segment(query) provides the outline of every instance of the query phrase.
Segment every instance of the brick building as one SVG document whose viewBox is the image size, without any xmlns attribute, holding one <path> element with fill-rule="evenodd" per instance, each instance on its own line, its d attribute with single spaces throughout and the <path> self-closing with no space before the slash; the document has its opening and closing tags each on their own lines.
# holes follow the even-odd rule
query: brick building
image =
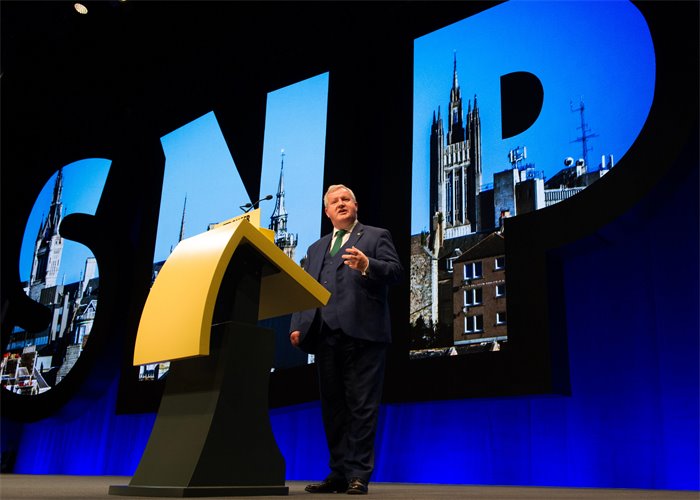
<svg viewBox="0 0 700 500">
<path fill-rule="evenodd" d="M 453 261 L 453 329 L 455 346 L 473 346 L 493 343 L 492 348 L 497 350 L 499 343 L 507 339 L 506 281 L 505 264 L 505 245 L 503 233 L 497 230 L 466 250 Z"/>
</svg>

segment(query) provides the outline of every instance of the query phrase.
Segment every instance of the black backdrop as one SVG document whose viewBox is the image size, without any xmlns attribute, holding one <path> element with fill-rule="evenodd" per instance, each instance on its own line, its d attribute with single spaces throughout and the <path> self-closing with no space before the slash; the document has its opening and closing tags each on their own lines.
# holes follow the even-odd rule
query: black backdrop
<svg viewBox="0 0 700 500">
<path fill-rule="evenodd" d="M 130 364 L 135 332 L 149 285 L 164 159 L 158 138 L 213 109 L 251 199 L 258 199 L 266 93 L 329 70 L 330 76 L 324 185 L 341 182 L 353 187 L 362 206 L 362 222 L 390 228 L 406 271 L 409 267 L 412 111 L 413 39 L 488 8 L 499 2 L 166 2 L 133 0 L 85 2 L 91 12 L 86 17 L 74 13 L 71 2 L 1 2 L 2 31 L 1 256 L 2 342 L 14 325 L 39 330 L 47 319 L 46 312 L 22 294 L 17 265 L 23 229 L 36 195 L 57 168 L 82 158 L 101 157 L 114 160 L 96 217 L 66 217 L 62 233 L 92 248 L 100 268 L 100 307 L 86 351 L 61 385 L 37 397 L 23 398 L 3 392 L 2 414 L 32 420 L 48 414 L 72 397 L 88 402 L 123 370 L 119 407 L 124 411 L 151 411 L 156 408 L 161 384 L 136 384 L 136 370 Z M 408 361 L 408 339 L 402 335 L 408 316 L 408 278 L 391 293 L 394 339 L 387 376 L 387 401 L 428 400 L 490 395 L 568 392 L 568 376 L 564 305 L 556 251 L 562 244 L 582 238 L 622 214 L 674 168 L 697 168 L 697 7 L 697 2 L 638 2 L 652 33 L 657 59 L 657 89 L 649 119 L 633 147 L 604 180 L 554 210 L 513 218 L 507 226 L 509 350 L 448 359 Z M 317 398 L 312 368 L 302 367 L 272 374 L 271 403 L 276 407 Z M 583 212 L 589 215 L 581 225 L 566 225 L 561 222 Z"/>
</svg>

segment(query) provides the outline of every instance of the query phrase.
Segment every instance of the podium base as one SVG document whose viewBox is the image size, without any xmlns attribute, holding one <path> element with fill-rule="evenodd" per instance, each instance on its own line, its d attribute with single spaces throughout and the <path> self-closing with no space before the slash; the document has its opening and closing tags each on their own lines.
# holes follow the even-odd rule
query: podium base
<svg viewBox="0 0 700 500">
<path fill-rule="evenodd" d="M 121 485 L 111 485 L 108 492 L 110 495 L 127 496 L 160 497 L 192 498 L 197 497 L 222 497 L 245 496 L 257 496 L 288 495 L 290 489 L 286 486 L 257 486 L 253 485 L 249 486 L 194 486 L 188 487 L 166 486 L 143 486 Z"/>
</svg>

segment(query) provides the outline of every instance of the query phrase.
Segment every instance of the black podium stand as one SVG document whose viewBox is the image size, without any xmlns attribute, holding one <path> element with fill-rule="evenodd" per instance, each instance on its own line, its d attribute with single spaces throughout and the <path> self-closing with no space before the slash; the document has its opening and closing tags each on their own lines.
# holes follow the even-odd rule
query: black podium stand
<svg viewBox="0 0 700 500">
<path fill-rule="evenodd" d="M 154 427 L 139 465 L 129 484 L 109 486 L 109 494 L 127 496 L 180 497 L 288 495 L 288 488 L 285 484 L 285 463 L 273 436 L 268 413 L 269 375 L 274 357 L 274 335 L 272 330 L 259 328 L 257 324 L 261 279 L 264 274 L 276 272 L 258 252 L 247 244 L 237 248 L 227 268 L 216 303 L 211 338 L 210 355 L 172 362 Z"/>
</svg>

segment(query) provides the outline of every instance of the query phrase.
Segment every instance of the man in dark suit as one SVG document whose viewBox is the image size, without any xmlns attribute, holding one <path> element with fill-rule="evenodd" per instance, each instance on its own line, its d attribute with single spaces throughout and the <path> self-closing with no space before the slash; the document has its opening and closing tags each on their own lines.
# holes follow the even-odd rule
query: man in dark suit
<svg viewBox="0 0 700 500">
<path fill-rule="evenodd" d="M 374 465 L 374 441 L 383 385 L 386 351 L 391 339 L 391 331 L 388 301 L 388 286 L 399 281 L 403 271 L 390 234 L 387 230 L 362 224 L 357 221 L 357 204 L 354 193 L 344 185 L 331 185 L 324 196 L 324 210 L 334 226 L 333 233 L 323 237 L 309 247 L 304 265 L 305 270 L 332 293 L 326 307 L 298 312 L 292 316 L 290 340 L 293 345 L 314 355 L 318 373 L 323 423 L 330 455 L 330 473 L 321 483 L 308 485 L 305 490 L 312 493 L 346 492 L 350 494 L 366 494 Z"/>
</svg>

